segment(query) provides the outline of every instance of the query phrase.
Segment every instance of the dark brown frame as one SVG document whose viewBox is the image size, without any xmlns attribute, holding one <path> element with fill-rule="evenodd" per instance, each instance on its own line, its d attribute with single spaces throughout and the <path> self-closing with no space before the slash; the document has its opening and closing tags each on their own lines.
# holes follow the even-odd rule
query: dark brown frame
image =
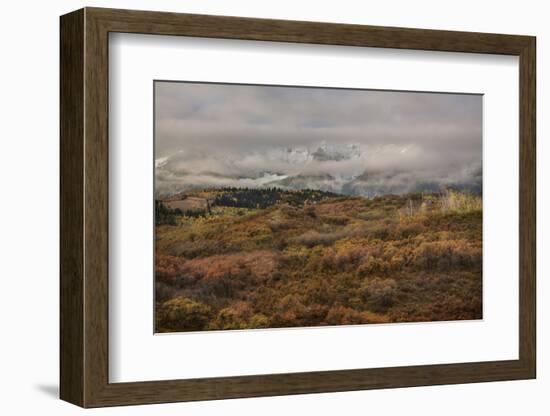
<svg viewBox="0 0 550 416">
<path fill-rule="evenodd" d="M 60 395 L 62 399 L 83 407 L 91 407 L 343 391 L 384 388 L 526 379 L 536 378 L 536 342 L 535 265 L 536 233 L 535 120 L 536 92 L 535 88 L 536 38 L 528 36 L 443 31 L 216 16 L 90 8 L 85 8 L 63 16 L 60 20 L 61 110 L 61 153 L 60 278 Z M 127 383 L 109 383 L 108 376 L 108 44 L 108 32 L 117 32 L 340 45 L 511 55 L 519 56 L 520 74 L 520 189 L 519 360 L 330 371 Z"/>
</svg>

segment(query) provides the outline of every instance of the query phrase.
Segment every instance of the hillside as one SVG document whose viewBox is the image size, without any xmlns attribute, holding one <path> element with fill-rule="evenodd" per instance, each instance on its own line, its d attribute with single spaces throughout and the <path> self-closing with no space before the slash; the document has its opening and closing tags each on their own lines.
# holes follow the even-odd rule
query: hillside
<svg viewBox="0 0 550 416">
<path fill-rule="evenodd" d="M 350 197 L 314 190 L 286 191 L 276 188 L 260 190 L 230 188 L 192 192 L 188 195 L 212 201 L 207 210 L 172 210 L 158 200 L 156 206 L 156 332 L 377 323 L 473 319 L 481 319 L 482 223 L 481 197 L 454 191 L 430 194 L 390 195 L 376 198 Z"/>
</svg>

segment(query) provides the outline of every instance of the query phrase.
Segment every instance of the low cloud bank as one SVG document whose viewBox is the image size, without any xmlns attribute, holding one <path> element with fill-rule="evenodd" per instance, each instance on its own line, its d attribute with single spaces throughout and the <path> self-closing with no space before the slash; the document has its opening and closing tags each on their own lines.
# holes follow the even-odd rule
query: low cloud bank
<svg viewBox="0 0 550 416">
<path fill-rule="evenodd" d="M 155 140 L 156 194 L 163 195 L 192 188 L 233 186 L 252 187 L 316 188 L 352 195 L 372 196 L 387 193 L 403 193 L 421 190 L 434 190 L 450 186 L 481 192 L 482 152 L 482 101 L 479 95 L 441 94 L 354 90 L 299 88 L 162 82 L 156 84 L 156 120 Z"/>
</svg>

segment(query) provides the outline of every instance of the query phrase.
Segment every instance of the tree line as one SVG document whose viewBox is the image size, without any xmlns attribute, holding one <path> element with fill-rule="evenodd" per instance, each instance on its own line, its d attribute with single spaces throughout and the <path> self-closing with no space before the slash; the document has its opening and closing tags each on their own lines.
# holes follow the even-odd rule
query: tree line
<svg viewBox="0 0 550 416">
<path fill-rule="evenodd" d="M 296 190 L 285 190 L 278 188 L 237 188 L 233 187 L 231 188 L 224 188 L 216 197 L 214 201 L 214 205 L 240 208 L 259 209 L 264 209 L 279 203 L 287 203 L 291 205 L 300 206 L 306 203 L 313 203 L 321 201 L 328 198 L 337 196 L 339 195 L 333 193 L 319 190 L 308 189 Z"/>
</svg>

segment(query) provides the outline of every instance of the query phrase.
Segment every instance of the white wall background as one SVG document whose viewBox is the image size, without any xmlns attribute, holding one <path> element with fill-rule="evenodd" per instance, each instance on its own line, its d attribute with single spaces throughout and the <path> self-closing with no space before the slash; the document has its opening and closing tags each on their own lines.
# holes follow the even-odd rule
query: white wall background
<svg viewBox="0 0 550 416">
<path fill-rule="evenodd" d="M 538 214 L 538 275 L 539 351 L 538 380 L 532 381 L 508 382 L 325 394 L 90 410 L 88 414 L 119 415 L 160 415 L 164 414 L 221 415 L 253 415 L 308 414 L 331 415 L 344 412 L 348 415 L 371 413 L 421 415 L 516 414 L 545 415 L 550 407 L 547 392 L 550 387 L 550 361 L 544 356 L 550 330 L 543 331 L 547 310 L 543 303 L 550 300 L 549 285 L 544 283 L 543 248 L 550 235 L 550 227 L 540 214 L 549 208 L 548 192 L 542 193 L 550 171 L 541 165 L 550 162 L 550 146 L 546 144 L 544 126 L 545 104 L 550 98 L 549 84 L 545 75 L 550 69 L 544 66 L 550 54 L 550 30 L 545 2 L 532 0 L 516 1 L 409 1 L 363 2 L 348 0 L 331 1 L 281 0 L 274 1 L 234 0 L 223 2 L 212 0 L 158 0 L 82 1 L 54 0 L 46 2 L 20 0 L 16 2 L 5 2 L 0 17 L 1 44 L 0 83 L 0 181 L 4 204 L 0 204 L 0 317 L 2 341 L 0 345 L 0 408 L 3 414 L 28 414 L 37 413 L 61 415 L 79 414 L 82 410 L 57 399 L 58 391 L 58 134 L 59 43 L 58 16 L 84 6 L 96 6 L 303 20 L 537 35 L 538 39 Z"/>
</svg>

